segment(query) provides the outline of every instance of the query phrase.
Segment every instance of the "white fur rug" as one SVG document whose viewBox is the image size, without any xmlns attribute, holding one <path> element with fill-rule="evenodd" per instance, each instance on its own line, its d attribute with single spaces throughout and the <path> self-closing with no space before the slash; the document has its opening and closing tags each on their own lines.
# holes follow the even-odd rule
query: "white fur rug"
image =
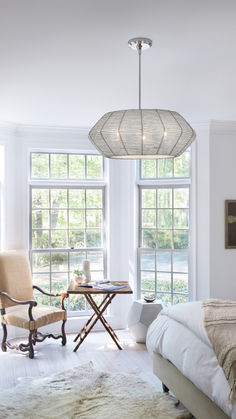
<svg viewBox="0 0 236 419">
<path fill-rule="evenodd" d="M 0 417 L 6 419 L 40 419 L 78 419 L 120 419 L 127 418 L 154 419 L 187 418 L 191 417 L 184 411 L 178 410 L 174 405 L 175 400 L 165 394 L 158 392 L 151 386 L 145 382 L 136 374 L 112 373 L 105 373 L 94 370 L 93 366 L 90 364 L 46 377 L 21 379 L 19 384 L 14 388 L 0 393 Z"/>
</svg>

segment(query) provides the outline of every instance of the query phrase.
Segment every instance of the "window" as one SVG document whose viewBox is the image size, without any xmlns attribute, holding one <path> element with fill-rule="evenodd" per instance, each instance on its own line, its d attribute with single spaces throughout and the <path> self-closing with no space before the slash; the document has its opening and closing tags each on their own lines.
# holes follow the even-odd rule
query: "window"
<svg viewBox="0 0 236 419">
<path fill-rule="evenodd" d="M 189 199 L 190 177 L 190 152 L 188 151 L 179 157 L 174 159 L 144 160 L 140 162 L 139 199 L 139 246 L 138 253 L 139 259 L 138 266 L 139 292 L 143 298 L 144 295 L 154 295 L 168 305 L 180 302 L 184 302 L 188 300 L 189 245 Z"/>
<path fill-rule="evenodd" d="M 83 260 L 89 259 L 91 263 L 91 272 L 93 280 L 99 280 L 104 278 L 105 270 L 105 234 L 104 229 L 105 207 L 104 203 L 105 197 L 104 185 L 100 185 L 103 178 L 103 157 L 96 155 L 91 155 L 52 153 L 31 153 L 31 175 L 30 202 L 31 214 L 30 245 L 32 262 L 33 280 L 35 284 L 50 292 L 65 290 L 73 276 L 74 269 L 82 269 Z M 72 296 L 69 302 L 69 311 L 79 311 L 87 309 L 84 297 Z M 59 304 L 60 302 L 45 296 L 39 295 L 37 300 L 41 303 Z"/>
<path fill-rule="evenodd" d="M 191 152 L 187 151 L 180 156 L 174 159 L 170 158 L 162 159 L 156 159 L 142 160 L 140 166 L 141 171 L 140 178 L 143 179 L 164 179 L 175 178 L 173 179 L 182 178 L 190 178 L 190 153 Z"/>
<path fill-rule="evenodd" d="M 98 155 L 89 155 L 66 153 L 31 153 L 31 179 L 76 179 L 80 180 L 87 179 L 103 179 L 103 158 Z"/>
</svg>

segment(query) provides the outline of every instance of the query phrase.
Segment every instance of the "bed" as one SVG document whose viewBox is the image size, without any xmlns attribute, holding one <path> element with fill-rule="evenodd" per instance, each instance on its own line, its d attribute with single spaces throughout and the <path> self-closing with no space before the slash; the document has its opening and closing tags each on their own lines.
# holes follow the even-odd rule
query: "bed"
<svg viewBox="0 0 236 419">
<path fill-rule="evenodd" d="M 203 310 L 201 306 L 201 302 L 190 302 L 163 309 L 159 315 L 149 327 L 146 341 L 148 350 L 153 353 L 153 362 L 154 372 L 167 388 L 171 390 L 175 395 L 189 410 L 197 419 L 221 419 L 230 417 L 236 419 L 236 401 L 232 405 L 228 401 L 228 397 L 230 388 L 222 369 L 219 365 L 204 327 L 203 322 Z"/>
</svg>

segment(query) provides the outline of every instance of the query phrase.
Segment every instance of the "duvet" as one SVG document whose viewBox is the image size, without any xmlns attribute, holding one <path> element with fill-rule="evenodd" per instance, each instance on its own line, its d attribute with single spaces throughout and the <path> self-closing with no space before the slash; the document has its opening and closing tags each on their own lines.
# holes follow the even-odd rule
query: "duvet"
<svg viewBox="0 0 236 419">
<path fill-rule="evenodd" d="M 203 310 L 201 306 L 201 302 L 190 302 L 163 309 L 158 316 L 150 326 L 148 330 L 146 343 L 147 347 L 150 352 L 157 352 L 174 364 L 178 368 L 180 372 L 190 380 L 230 417 L 236 419 L 236 401 L 232 405 L 228 401 L 228 395 L 230 390 L 229 385 L 219 364 L 214 353 L 203 324 Z"/>
</svg>

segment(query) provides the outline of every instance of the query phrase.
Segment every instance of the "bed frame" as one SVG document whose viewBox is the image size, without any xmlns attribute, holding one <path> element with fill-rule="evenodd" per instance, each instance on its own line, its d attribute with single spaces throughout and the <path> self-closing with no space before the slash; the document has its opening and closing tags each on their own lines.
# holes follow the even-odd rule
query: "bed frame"
<svg viewBox="0 0 236 419">
<path fill-rule="evenodd" d="M 225 419 L 229 418 L 222 410 L 201 391 L 187 378 L 169 361 L 164 358 L 159 354 L 154 352 L 153 355 L 153 368 L 155 375 L 163 382 L 163 389 L 166 393 L 170 390 L 197 419 Z"/>
</svg>

